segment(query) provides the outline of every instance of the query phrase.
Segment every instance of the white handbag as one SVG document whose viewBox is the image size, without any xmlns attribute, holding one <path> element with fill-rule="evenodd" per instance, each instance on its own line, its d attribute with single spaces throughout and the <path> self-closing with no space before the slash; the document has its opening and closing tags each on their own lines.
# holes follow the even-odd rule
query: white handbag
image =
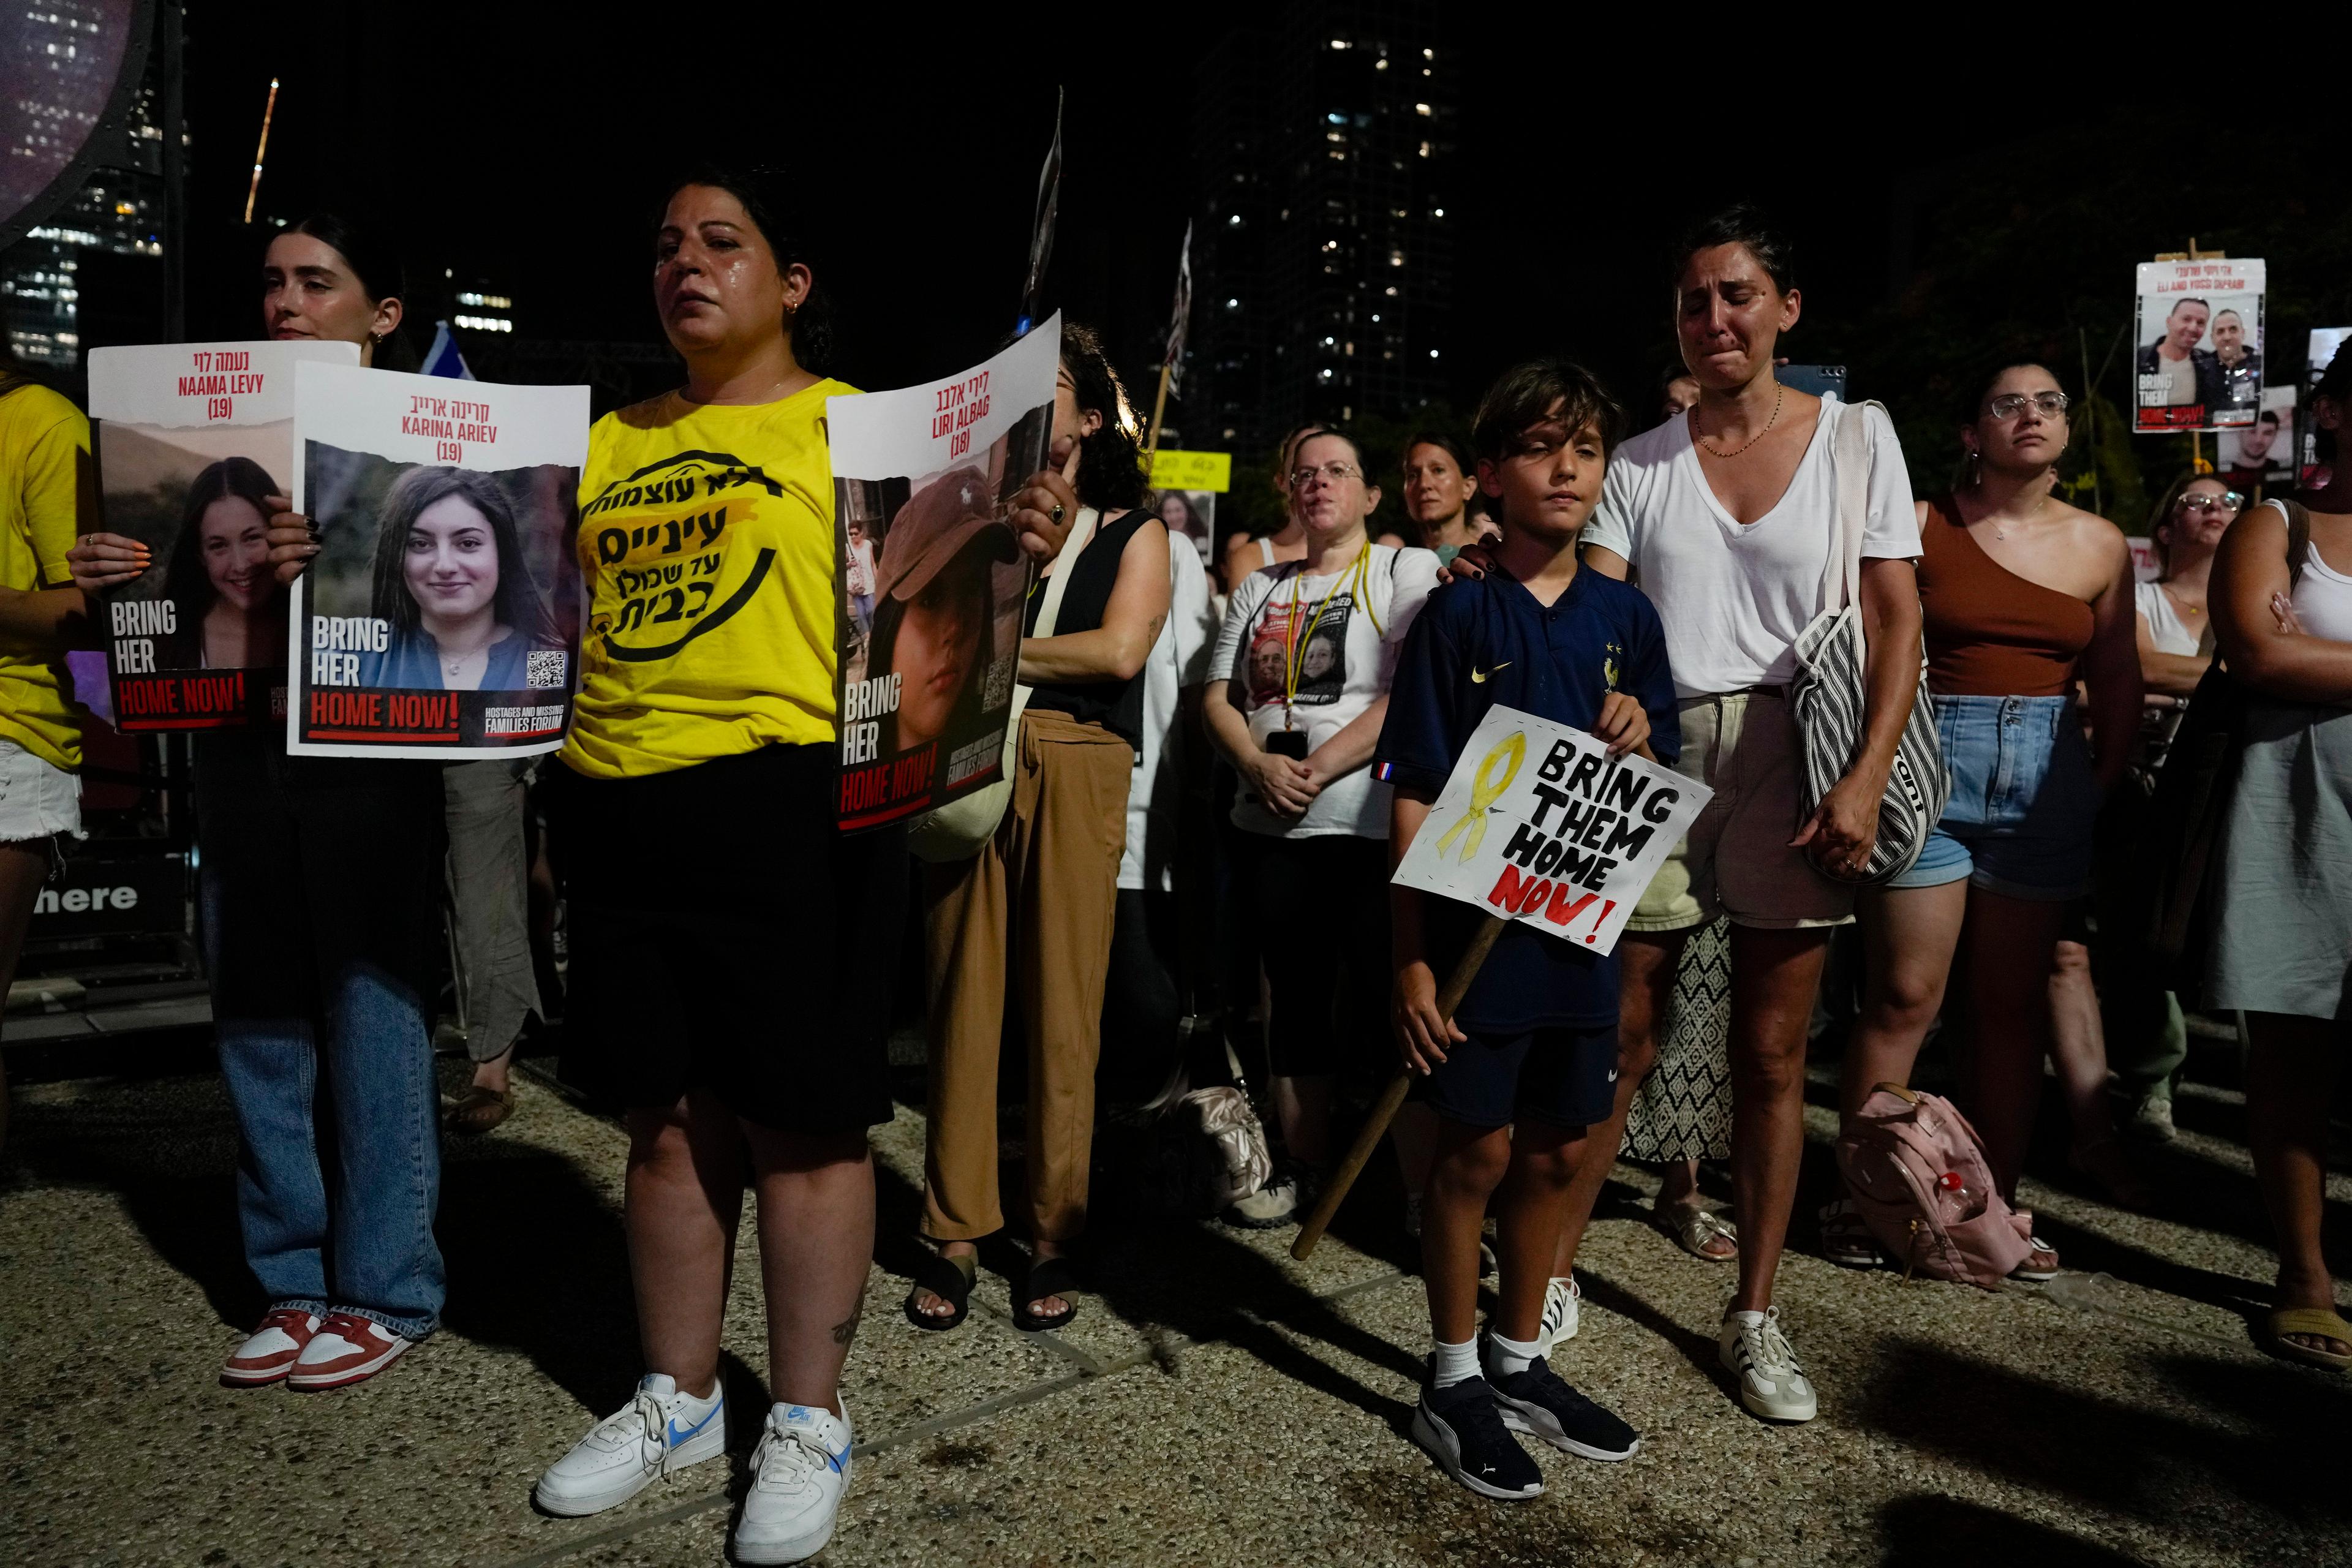
<svg viewBox="0 0 2352 1568">
<path fill-rule="evenodd" d="M 1794 647 L 1799 668 L 1790 686 L 1789 701 L 1803 752 L 1800 823 L 1807 819 L 1853 763 L 1863 739 L 1867 679 L 1867 652 L 1859 601 L 1860 567 L 1866 519 L 1869 454 L 1865 410 L 1881 405 L 1867 402 L 1837 410 L 1832 447 L 1837 497 L 1837 528 L 1824 578 L 1825 610 L 1801 632 Z M 1940 753 L 1924 658 L 1916 688 L 1880 805 L 1877 835 L 1868 865 L 1849 880 L 1881 885 L 1911 868 L 1942 814 L 1952 784 Z"/>
<path fill-rule="evenodd" d="M 1028 685 L 1016 682 L 1003 739 L 998 778 L 994 782 L 921 816 L 908 830 L 908 850 L 917 858 L 935 864 L 971 858 L 994 835 L 1011 804 L 1021 721 L 1033 691 Z M 1062 600 L 1078 557 L 1094 536 L 1099 513 L 1086 507 L 1078 512 L 1057 560 L 1061 568 L 1048 578 L 1035 626 L 1027 635 L 1039 637 L 1052 637 Z"/>
</svg>

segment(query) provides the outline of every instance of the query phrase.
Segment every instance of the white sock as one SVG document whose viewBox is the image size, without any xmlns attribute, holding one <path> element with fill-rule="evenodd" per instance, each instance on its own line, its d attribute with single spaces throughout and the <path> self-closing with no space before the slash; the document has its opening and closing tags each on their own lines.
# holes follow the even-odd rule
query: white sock
<svg viewBox="0 0 2352 1568">
<path fill-rule="evenodd" d="M 1489 1330 L 1486 1344 L 1486 1366 L 1495 1376 L 1507 1376 L 1526 1370 L 1540 1354 L 1540 1347 L 1534 1342 L 1516 1342 L 1508 1340 Z"/>
<path fill-rule="evenodd" d="M 1475 1335 L 1474 1341 L 1455 1344 L 1434 1341 L 1433 1386 L 1442 1389 L 1480 1375 Z"/>
</svg>

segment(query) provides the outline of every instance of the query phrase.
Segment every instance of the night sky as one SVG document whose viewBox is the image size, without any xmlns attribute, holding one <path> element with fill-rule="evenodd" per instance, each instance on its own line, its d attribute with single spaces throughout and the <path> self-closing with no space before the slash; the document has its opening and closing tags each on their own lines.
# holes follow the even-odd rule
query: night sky
<svg viewBox="0 0 2352 1568">
<path fill-rule="evenodd" d="M 810 22 L 746 23 L 744 8 L 578 8 L 518 18 L 508 6 L 439 11 L 429 38 L 390 6 L 191 6 L 191 336 L 251 333 L 257 238 L 236 223 L 268 79 L 283 79 L 259 212 L 289 217 L 317 203 L 372 209 L 403 235 L 414 277 L 478 274 L 514 295 L 523 332 L 536 338 L 658 341 L 648 297 L 649 208 L 664 174 L 698 157 L 789 169 L 824 225 L 830 286 L 847 314 L 844 374 L 873 388 L 937 377 L 985 355 L 1013 323 L 1056 84 L 1071 92 L 1062 222 L 1047 302 L 1102 324 L 1123 367 L 1139 376 L 1155 361 L 1194 185 L 1188 153 L 1194 73 L 1238 6 L 1151 11 L 1150 31 L 1038 10 L 1038 41 L 1013 38 L 1002 15 L 895 9 L 862 33 L 831 33 Z M 1857 395 L 1927 406 L 1948 362 L 1981 345 L 2055 356 L 2104 343 L 2128 315 L 2129 264 L 2189 240 L 2272 258 L 2273 363 L 2299 360 L 2303 328 L 2352 316 L 2352 187 L 2339 153 L 2352 137 L 2314 110 L 2258 106 L 2251 83 L 2199 137 L 2150 138 L 2137 67 L 2120 59 L 2045 89 L 2021 70 L 1999 97 L 1969 97 L 1982 47 L 1924 51 L 1911 66 L 1839 72 L 1791 39 L 1602 50 L 1559 26 L 1547 35 L 1512 6 L 1507 32 L 1466 38 L 1453 400 L 1465 410 L 1496 369 L 1537 351 L 1576 353 L 1641 405 L 1672 353 L 1662 252 L 1683 219 L 1735 196 L 1765 201 L 1798 237 L 1807 315 L 1785 353 L 1854 364 Z"/>
</svg>

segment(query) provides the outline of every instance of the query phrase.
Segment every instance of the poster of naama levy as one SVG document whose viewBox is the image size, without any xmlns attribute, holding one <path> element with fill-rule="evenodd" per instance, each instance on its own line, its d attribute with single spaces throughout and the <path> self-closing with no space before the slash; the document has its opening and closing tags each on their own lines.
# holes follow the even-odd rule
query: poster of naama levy
<svg viewBox="0 0 2352 1568">
<path fill-rule="evenodd" d="M 1481 721 L 1391 880 L 1475 906 L 1489 915 L 1519 921 L 1600 954 L 1612 952 L 1636 903 L 1663 862 L 1713 796 L 1710 789 L 1633 754 L 1610 758 L 1603 744 L 1585 732 L 1498 704 Z"/>
</svg>

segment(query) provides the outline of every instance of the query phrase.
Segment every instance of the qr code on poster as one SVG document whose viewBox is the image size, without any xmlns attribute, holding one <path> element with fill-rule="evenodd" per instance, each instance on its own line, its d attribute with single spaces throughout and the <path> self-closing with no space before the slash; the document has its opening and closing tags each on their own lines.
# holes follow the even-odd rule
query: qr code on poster
<svg viewBox="0 0 2352 1568">
<path fill-rule="evenodd" d="M 562 650 L 530 651 L 527 656 L 526 678 L 528 686 L 534 689 L 561 689 L 565 683 L 566 653 Z"/>
</svg>

